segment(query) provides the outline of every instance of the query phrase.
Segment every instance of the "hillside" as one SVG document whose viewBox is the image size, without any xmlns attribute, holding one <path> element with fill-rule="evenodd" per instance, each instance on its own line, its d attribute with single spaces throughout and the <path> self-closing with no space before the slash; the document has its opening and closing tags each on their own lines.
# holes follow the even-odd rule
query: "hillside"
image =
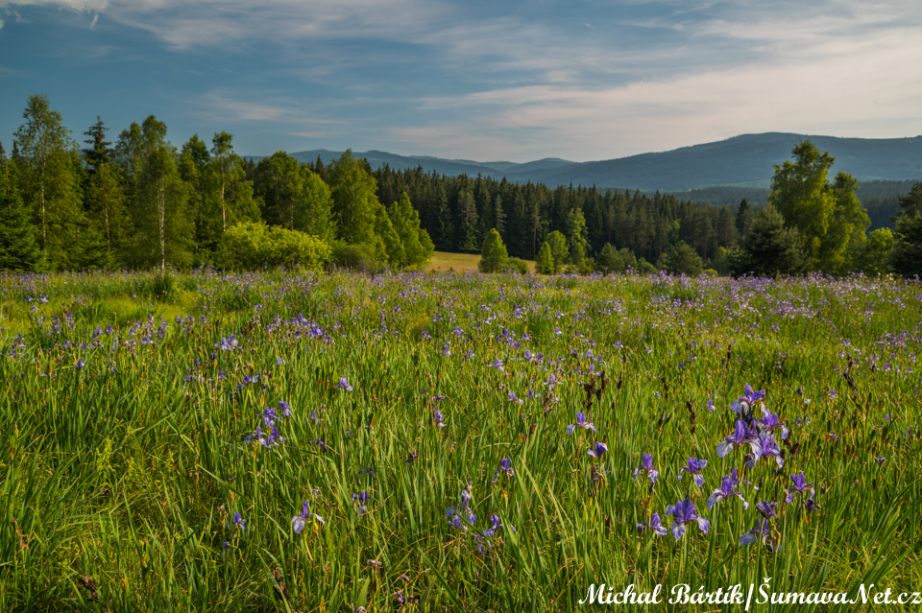
<svg viewBox="0 0 922 613">
<path fill-rule="evenodd" d="M 837 160 L 832 172 L 844 171 L 854 175 L 862 182 L 922 180 L 922 136 L 891 139 L 844 138 L 784 133 L 745 134 L 721 141 L 690 146 L 664 152 L 649 153 L 616 159 L 587 162 L 573 162 L 556 158 L 547 158 L 525 163 L 503 162 L 483 162 L 422 156 L 408 156 L 378 151 L 356 152 L 355 156 L 366 158 L 374 169 L 386 164 L 395 169 L 421 168 L 449 176 L 466 175 L 502 178 L 521 183 L 530 182 L 548 185 L 577 185 L 677 192 L 719 186 L 747 188 L 766 188 L 771 180 L 774 165 L 789 159 L 792 148 L 803 139 L 809 138 L 822 150 L 830 152 Z M 326 163 L 338 157 L 340 153 L 326 150 L 312 150 L 292 154 L 303 161 L 315 161 L 318 156 Z"/>
</svg>

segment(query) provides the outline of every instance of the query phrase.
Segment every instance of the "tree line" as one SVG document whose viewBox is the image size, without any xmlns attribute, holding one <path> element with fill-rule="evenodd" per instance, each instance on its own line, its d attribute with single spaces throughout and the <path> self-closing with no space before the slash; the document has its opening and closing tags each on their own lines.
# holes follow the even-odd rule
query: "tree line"
<svg viewBox="0 0 922 613">
<path fill-rule="evenodd" d="M 283 265 L 317 267 L 333 265 L 369 270 L 417 267 L 435 250 L 491 254 L 481 266 L 486 270 L 528 270 L 524 260 L 536 260 L 539 273 L 667 270 L 695 274 L 709 267 L 721 273 L 792 274 L 810 271 L 920 274 L 922 187 L 918 183 L 904 199 L 894 230 L 882 227 L 868 234 L 869 214 L 856 195 L 857 181 L 843 172 L 829 180 L 833 158 L 806 141 L 795 147 L 792 160 L 776 166 L 768 206 L 752 208 L 744 198 L 735 208 L 680 200 L 673 195 L 577 186 L 551 188 L 483 177 L 448 177 L 421 170 L 373 169 L 348 151 L 332 163 L 302 162 L 282 151 L 258 160 L 236 154 L 231 134 L 219 131 L 208 144 L 195 134 L 178 149 L 168 141 L 166 124 L 152 116 L 121 131 L 113 142 L 100 118 L 86 131 L 80 148 L 44 96 L 31 96 L 8 158 L 0 143 L 0 269 L 55 270 L 219 267 L 242 270 Z"/>
<path fill-rule="evenodd" d="M 325 179 L 283 152 L 253 163 L 234 152 L 232 135 L 219 131 L 208 145 L 195 134 L 178 151 L 167 139 L 167 126 L 153 115 L 126 128 L 111 142 L 105 125 L 99 118 L 85 133 L 84 148 L 79 148 L 44 95 L 29 98 L 9 159 L 0 144 L 0 269 L 47 271 L 94 269 L 182 269 L 210 265 L 226 268 L 256 268 L 283 265 L 319 267 L 333 263 L 363 269 L 415 267 L 429 259 L 434 247 L 406 193 L 397 194 L 387 207 L 379 200 L 377 184 L 364 162 L 347 153 L 325 170 Z"/>
</svg>

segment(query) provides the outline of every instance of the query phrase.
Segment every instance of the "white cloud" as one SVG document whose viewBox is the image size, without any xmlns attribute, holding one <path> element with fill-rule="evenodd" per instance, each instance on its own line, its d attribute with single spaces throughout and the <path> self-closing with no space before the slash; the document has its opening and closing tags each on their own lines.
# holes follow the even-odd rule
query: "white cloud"
<svg viewBox="0 0 922 613">
<path fill-rule="evenodd" d="M 4 8 L 12 6 L 47 6 L 71 9 L 77 11 L 102 11 L 108 6 L 108 0 L 0 0 L 0 8 Z"/>
<path fill-rule="evenodd" d="M 449 147 L 470 145 L 471 149 L 452 150 L 455 155 L 552 155 L 584 160 L 591 151 L 596 160 L 714 140 L 746 132 L 789 131 L 871 137 L 906 136 L 908 131 L 921 133 L 922 80 L 917 77 L 922 60 L 922 44 L 905 42 L 922 40 L 919 30 L 911 27 L 869 32 L 846 43 L 823 42 L 824 52 L 814 49 L 802 59 L 769 58 L 757 63 L 658 80 L 636 81 L 622 86 L 594 88 L 553 84 L 494 89 L 457 97 L 430 97 L 419 100 L 420 111 L 450 111 L 463 117 L 462 121 L 398 131 L 395 135 L 416 151 L 440 142 Z M 519 134 L 513 144 L 493 143 L 497 148 L 485 153 L 475 147 L 489 144 L 497 130 Z"/>
</svg>

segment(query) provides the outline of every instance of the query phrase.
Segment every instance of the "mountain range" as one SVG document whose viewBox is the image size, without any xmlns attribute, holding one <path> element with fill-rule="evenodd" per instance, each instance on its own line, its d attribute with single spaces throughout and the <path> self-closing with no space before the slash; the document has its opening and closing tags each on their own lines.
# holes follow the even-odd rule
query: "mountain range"
<svg viewBox="0 0 922 613">
<path fill-rule="evenodd" d="M 524 163 L 500 161 L 484 162 L 462 159 L 449 159 L 427 156 L 408 156 L 380 151 L 354 152 L 354 156 L 366 159 L 374 169 L 386 164 L 394 169 L 422 168 L 426 171 L 453 176 L 457 175 L 482 176 L 519 182 L 541 183 L 552 186 L 575 185 L 671 192 L 684 192 L 714 187 L 765 188 L 769 186 L 776 165 L 788 160 L 795 145 L 808 138 L 822 151 L 828 151 L 835 159 L 833 174 L 839 171 L 849 172 L 860 181 L 897 181 L 922 180 L 922 136 L 886 139 L 846 138 L 773 132 L 741 135 L 729 139 L 662 152 L 648 153 L 604 161 L 575 162 L 557 158 L 546 158 Z M 318 157 L 326 164 L 340 156 L 341 152 L 320 149 L 293 153 L 301 161 L 315 161 Z"/>
</svg>

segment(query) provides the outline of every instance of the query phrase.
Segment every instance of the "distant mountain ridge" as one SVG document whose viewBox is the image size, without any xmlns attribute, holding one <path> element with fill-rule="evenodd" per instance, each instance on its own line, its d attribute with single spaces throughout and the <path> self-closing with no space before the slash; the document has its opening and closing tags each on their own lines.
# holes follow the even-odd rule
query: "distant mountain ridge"
<svg viewBox="0 0 922 613">
<path fill-rule="evenodd" d="M 557 158 L 546 158 L 525 163 L 497 161 L 489 162 L 421 156 L 407 156 L 380 151 L 354 152 L 355 157 L 364 157 L 374 169 L 386 164 L 395 170 L 422 167 L 425 171 L 454 176 L 459 175 L 482 176 L 519 182 L 543 183 L 550 186 L 571 185 L 676 192 L 721 186 L 764 188 L 770 184 L 774 166 L 791 158 L 791 151 L 801 140 L 810 139 L 821 151 L 828 151 L 836 160 L 833 172 L 843 171 L 852 174 L 860 181 L 893 181 L 922 180 L 922 136 L 887 139 L 848 138 L 773 132 L 742 135 L 723 140 L 661 152 L 640 154 L 616 159 L 586 162 L 574 162 Z M 325 164 L 337 158 L 341 152 L 320 149 L 293 153 L 294 157 L 306 162 L 320 158 Z"/>
</svg>

